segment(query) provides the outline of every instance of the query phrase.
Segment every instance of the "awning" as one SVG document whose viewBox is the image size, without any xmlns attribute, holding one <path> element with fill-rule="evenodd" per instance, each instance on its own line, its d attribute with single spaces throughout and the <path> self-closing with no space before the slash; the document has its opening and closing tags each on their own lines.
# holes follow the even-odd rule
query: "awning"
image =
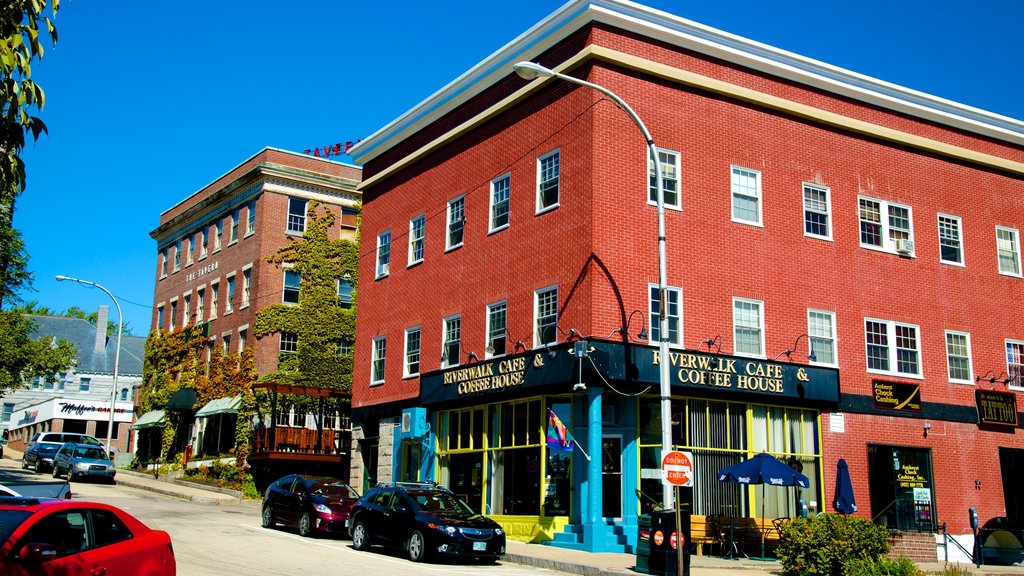
<svg viewBox="0 0 1024 576">
<path fill-rule="evenodd" d="M 165 420 L 165 412 L 162 410 L 154 410 L 146 413 L 131 425 L 131 429 L 144 429 L 154 427 L 163 427 Z"/>
<path fill-rule="evenodd" d="M 184 411 L 193 410 L 197 399 L 197 393 L 195 389 L 189 388 L 184 388 L 174 393 L 168 401 L 164 409 L 167 410 L 175 410 Z"/>
<path fill-rule="evenodd" d="M 214 399 L 197 411 L 196 417 L 209 417 L 217 414 L 230 413 L 237 414 L 239 408 L 241 403 L 241 396 Z"/>
</svg>

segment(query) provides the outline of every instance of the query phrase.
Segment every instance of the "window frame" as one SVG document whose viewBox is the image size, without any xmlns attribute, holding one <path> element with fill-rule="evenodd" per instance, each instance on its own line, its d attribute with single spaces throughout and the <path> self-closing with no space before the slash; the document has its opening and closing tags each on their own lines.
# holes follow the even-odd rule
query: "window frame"
<svg viewBox="0 0 1024 576">
<path fill-rule="evenodd" d="M 536 163 L 536 215 L 542 214 L 558 208 L 560 204 L 561 172 L 560 147 L 538 157 Z M 543 186 L 553 179 L 542 180 L 544 170 L 543 169 L 544 161 L 557 156 L 558 174 L 553 178 L 554 186 L 555 198 L 553 202 L 547 205 L 543 202 L 544 192 Z"/>
<path fill-rule="evenodd" d="M 278 349 L 279 353 L 290 354 L 297 353 L 298 341 L 298 334 L 293 332 L 282 332 L 279 333 L 279 347 Z M 286 340 L 288 341 L 289 347 L 294 343 L 294 350 L 286 350 L 285 347 Z"/>
<path fill-rule="evenodd" d="M 180 271 L 181 267 L 181 253 L 182 239 L 175 240 L 175 250 L 174 254 L 172 272 L 176 272 Z"/>
<path fill-rule="evenodd" d="M 442 341 L 441 343 L 443 360 L 441 362 L 441 368 L 447 368 L 456 367 L 461 365 L 461 314 L 453 314 L 442 319 Z M 454 340 L 450 337 L 454 332 L 457 337 Z"/>
<path fill-rule="evenodd" d="M 948 380 L 952 383 L 974 385 L 972 377 L 973 373 L 973 363 L 970 336 L 969 332 L 950 330 L 948 329 L 944 331 L 944 346 L 946 359 Z M 951 361 L 953 357 L 950 350 L 950 336 L 964 337 L 964 341 L 963 345 L 966 351 L 966 362 L 967 378 L 963 379 L 955 378 L 952 373 L 953 367 Z"/>
<path fill-rule="evenodd" d="M 386 375 L 386 336 L 379 336 L 374 338 L 371 348 L 370 385 L 375 386 L 384 384 Z"/>
<path fill-rule="evenodd" d="M 924 372 L 922 350 L 922 339 L 919 325 L 872 317 L 864 317 L 865 368 L 868 373 L 916 379 L 924 379 Z M 888 369 L 884 370 L 870 367 L 867 336 L 867 322 L 872 322 L 886 325 L 886 344 Z M 896 333 L 897 327 L 912 328 L 915 332 L 917 373 L 903 372 L 899 370 L 899 349 L 897 341 L 898 337 Z"/>
<path fill-rule="evenodd" d="M 490 181 L 489 207 L 488 211 L 489 217 L 489 234 L 504 230 L 510 226 L 511 181 L 511 172 L 506 172 Z M 497 211 L 500 207 L 504 207 L 504 224 L 497 224 L 498 215 Z M 504 192 L 504 199 L 500 200 L 497 199 L 498 194 Z M 504 183 L 504 189 L 499 189 L 498 187 L 500 183 Z"/>
<path fill-rule="evenodd" d="M 229 229 L 229 239 L 228 244 L 231 245 L 238 242 L 239 238 L 238 232 L 238 228 L 240 216 L 240 208 L 235 208 L 230 214 L 231 223 Z"/>
<path fill-rule="evenodd" d="M 494 358 L 504 356 L 508 354 L 508 340 L 507 336 L 508 318 L 508 304 L 507 300 L 501 300 L 487 304 L 486 327 L 485 358 Z M 495 313 L 501 312 L 502 324 L 499 337 L 495 332 L 496 324 Z M 499 339 L 504 340 L 504 344 L 501 352 L 498 352 L 497 346 L 494 346 L 494 342 Z"/>
<path fill-rule="evenodd" d="M 559 286 L 555 284 L 538 289 L 534 291 L 533 320 L 533 342 L 535 348 L 550 346 L 558 343 L 558 326 L 559 316 L 558 312 L 559 296 Z M 541 301 L 542 297 L 553 292 L 554 294 L 554 323 L 542 325 L 545 328 L 549 327 L 553 328 L 552 333 L 553 337 L 550 342 L 544 342 L 542 337 L 541 310 Z M 543 317 L 547 318 L 553 315 L 548 314 Z"/>
<path fill-rule="evenodd" d="M 354 286 L 350 279 L 346 278 L 339 278 L 337 281 L 337 285 L 338 303 L 341 308 L 346 309 L 350 309 L 352 305 L 353 301 Z M 349 287 L 347 291 L 347 300 L 342 297 L 342 289 L 343 283 Z"/>
<path fill-rule="evenodd" d="M 937 215 L 937 231 L 939 246 L 939 260 L 941 264 L 965 267 L 963 240 L 963 230 L 962 219 L 958 216 L 939 212 Z M 956 248 L 959 261 L 954 261 L 948 260 L 943 257 L 943 219 L 947 219 L 955 222 L 956 230 Z"/>
<path fill-rule="evenodd" d="M 375 265 L 376 274 L 375 279 L 382 279 L 390 275 L 391 237 L 391 230 L 389 229 L 378 234 L 377 237 L 376 258 Z"/>
<path fill-rule="evenodd" d="M 765 306 L 763 301 L 754 299 L 734 296 L 732 302 L 733 353 L 737 356 L 764 359 L 766 358 L 766 338 L 765 315 Z M 738 328 L 742 328 L 737 323 L 737 304 L 752 305 L 757 305 L 758 314 L 759 352 L 755 353 L 743 351 L 739 350 Z"/>
<path fill-rule="evenodd" d="M 208 319 L 212 320 L 217 318 L 219 314 L 218 305 L 219 307 L 220 285 L 220 279 L 218 279 L 210 282 L 210 302 Z"/>
<path fill-rule="evenodd" d="M 426 218 L 424 212 L 410 219 L 409 228 L 409 240 L 407 268 L 423 262 L 425 257 L 425 232 Z M 415 257 L 418 249 L 419 256 Z"/>
<path fill-rule="evenodd" d="M 216 232 L 214 236 L 214 248 L 213 252 L 217 252 L 221 250 L 223 245 L 223 217 L 217 219 L 215 226 Z"/>
<path fill-rule="evenodd" d="M 243 280 L 242 293 L 242 303 L 239 308 L 240 309 L 247 308 L 251 303 L 252 268 L 253 264 L 248 264 L 242 268 L 242 276 Z"/>
<path fill-rule="evenodd" d="M 225 303 L 224 316 L 234 312 L 234 306 L 233 301 L 235 294 L 235 273 L 228 274 L 225 279 L 226 284 Z"/>
<path fill-rule="evenodd" d="M 730 214 L 732 222 L 759 227 L 764 227 L 763 200 L 763 192 L 762 175 L 761 171 L 734 164 L 730 166 L 730 192 L 731 210 Z M 738 217 L 736 213 L 738 207 L 736 202 L 737 196 L 756 199 L 757 220 L 754 221 Z M 736 172 L 745 172 L 754 178 L 755 183 L 754 190 L 755 196 L 745 193 L 739 191 L 739 183 L 736 177 L 741 175 Z"/>
<path fill-rule="evenodd" d="M 1021 383 L 1024 379 L 1018 379 L 1016 385 L 1013 384 L 1015 376 L 1024 375 L 1024 340 L 1008 338 L 1004 340 L 1004 346 L 1006 361 L 1006 375 L 1011 379 L 1008 385 L 1008 390 L 1024 390 L 1024 384 Z M 1011 346 L 1018 348 L 1017 358 L 1021 360 L 1020 364 L 1010 362 L 1013 357 L 1011 354 Z M 1021 368 L 1013 369 L 1017 366 Z"/>
<path fill-rule="evenodd" d="M 169 300 L 170 313 L 169 320 L 169 329 L 172 333 L 177 326 L 176 320 L 176 316 L 178 311 L 178 297 L 175 297 Z"/>
<path fill-rule="evenodd" d="M 675 201 L 670 201 L 666 198 L 663 204 L 664 209 L 682 210 L 680 185 L 681 175 L 681 153 L 674 150 L 656 147 L 655 150 L 658 156 L 659 163 L 663 167 L 667 165 L 674 170 L 674 179 L 668 178 L 666 169 L 662 168 L 662 181 L 674 181 L 676 187 L 672 192 L 675 196 Z M 648 148 L 646 153 L 648 172 L 648 194 L 647 205 L 657 206 L 657 189 L 654 180 L 656 175 Z M 671 162 L 667 163 L 662 161 L 662 154 L 671 156 Z M 663 186 L 663 192 L 667 189 Z"/>
<path fill-rule="evenodd" d="M 682 287 L 666 286 L 666 292 L 676 294 L 676 305 L 679 311 L 674 317 L 671 313 L 672 305 L 671 297 L 668 298 L 669 302 L 666 318 L 669 322 L 669 344 L 682 346 L 684 341 L 683 328 L 683 292 Z M 658 310 L 654 310 L 654 295 L 658 294 L 660 300 L 659 285 L 655 283 L 648 283 L 648 305 L 647 309 L 650 326 L 650 343 L 660 343 L 660 301 Z M 674 318 L 677 324 L 675 340 L 670 337 L 672 332 L 671 325 Z"/>
<path fill-rule="evenodd" d="M 463 194 L 449 200 L 447 204 L 446 213 L 446 221 L 445 252 L 463 247 L 465 239 L 465 195 Z M 457 242 L 453 242 L 453 236 L 457 231 L 459 238 Z M 458 212 L 458 220 L 455 219 L 455 212 Z"/>
<path fill-rule="evenodd" d="M 300 272 L 291 267 L 285 267 L 282 273 L 282 304 L 290 306 L 294 306 L 299 304 L 300 298 L 302 277 Z M 298 281 L 294 288 L 291 288 L 288 281 L 290 275 L 296 277 Z M 294 302 L 288 299 L 289 293 L 294 293 Z"/>
<path fill-rule="evenodd" d="M 422 333 L 421 326 L 417 326 L 406 328 L 404 332 L 403 378 L 418 377 L 421 371 L 422 353 Z M 415 351 L 410 345 L 412 335 L 415 335 Z M 415 371 L 411 369 L 413 355 L 415 358 Z"/>
<path fill-rule="evenodd" d="M 245 235 L 246 237 L 255 233 L 256 229 L 256 199 L 253 199 L 248 202 L 247 209 L 247 223 Z"/>
<path fill-rule="evenodd" d="M 292 196 L 288 196 L 289 199 L 286 216 L 286 227 L 285 234 L 302 236 L 306 230 L 307 220 L 308 200 Z M 293 202 L 301 202 L 302 209 L 300 214 L 297 214 L 292 211 L 293 206 Z"/>
<path fill-rule="evenodd" d="M 170 247 L 166 245 L 162 250 L 162 259 L 161 266 L 160 279 L 166 278 L 168 274 L 168 268 L 170 253 L 169 255 Z"/>
<path fill-rule="evenodd" d="M 913 207 L 907 204 L 903 204 L 861 194 L 857 196 L 858 226 L 858 241 L 861 248 L 889 253 L 912 258 L 916 257 L 916 247 L 914 229 Z M 890 224 L 892 208 L 906 209 L 908 222 L 907 239 L 914 245 L 914 249 L 909 253 L 899 253 L 896 248 L 896 242 L 892 237 L 893 228 Z M 861 207 L 862 201 L 877 203 L 879 216 L 879 229 L 880 245 L 865 243 L 863 239 L 864 235 L 863 226 L 867 221 L 862 218 Z"/>
<path fill-rule="evenodd" d="M 1001 275 L 1020 278 L 1022 275 L 1022 263 L 1020 237 L 1019 230 L 1011 227 L 996 225 L 996 248 L 998 272 Z M 999 236 L 1000 232 L 1004 232 L 1012 234 L 1011 244 L 1012 252 L 1011 254 L 1014 258 L 1014 264 L 1016 267 L 1016 271 L 1005 271 L 1002 264 L 1003 260 L 1001 255 L 1000 240 Z"/>
<path fill-rule="evenodd" d="M 807 326 L 808 356 L 813 349 L 815 353 L 816 360 L 809 360 L 809 364 L 822 366 L 835 367 L 839 367 L 838 356 L 838 339 L 836 321 L 836 313 L 833 311 L 809 308 L 807 310 Z M 812 319 L 812 313 L 829 317 L 830 336 L 826 337 L 816 334 L 813 328 L 815 325 Z M 827 362 L 817 359 L 819 347 L 813 346 L 816 340 L 828 340 L 830 343 L 831 352 L 834 362 Z"/>
<path fill-rule="evenodd" d="M 204 322 L 205 306 L 205 285 L 196 288 L 196 306 L 195 310 L 196 318 L 196 324 Z"/>
<path fill-rule="evenodd" d="M 808 182 L 803 182 L 801 188 L 801 194 L 803 213 L 803 232 L 805 237 L 829 241 L 833 241 L 833 222 L 831 201 L 832 199 L 831 188 L 825 185 Z M 818 234 L 808 231 L 808 213 L 822 215 L 825 221 L 826 234 Z M 824 202 L 825 208 L 824 212 L 808 206 L 808 200 L 807 195 L 808 191 L 818 192 L 824 194 Z"/>
</svg>

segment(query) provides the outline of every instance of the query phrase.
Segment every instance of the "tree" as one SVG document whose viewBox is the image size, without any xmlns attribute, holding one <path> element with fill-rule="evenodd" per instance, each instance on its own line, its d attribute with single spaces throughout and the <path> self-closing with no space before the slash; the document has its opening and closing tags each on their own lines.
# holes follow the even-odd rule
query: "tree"
<svg viewBox="0 0 1024 576">
<path fill-rule="evenodd" d="M 50 337 L 31 338 L 35 325 L 28 316 L 0 310 L 0 397 L 8 390 L 20 387 L 25 380 L 38 376 L 50 376 L 66 369 L 72 364 L 76 351 L 74 346 L 66 340 L 57 341 Z"/>
</svg>

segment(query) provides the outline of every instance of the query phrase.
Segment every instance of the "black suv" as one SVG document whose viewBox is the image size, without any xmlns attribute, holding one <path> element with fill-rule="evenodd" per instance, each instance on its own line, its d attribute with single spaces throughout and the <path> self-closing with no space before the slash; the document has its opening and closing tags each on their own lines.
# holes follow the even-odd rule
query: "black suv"
<svg viewBox="0 0 1024 576">
<path fill-rule="evenodd" d="M 350 514 L 348 527 L 355 550 L 364 550 L 373 544 L 379 544 L 404 548 L 412 561 L 418 562 L 434 555 L 470 557 L 493 562 L 505 553 L 506 539 L 502 528 L 494 521 L 473 511 L 468 505 L 449 490 L 433 483 L 399 483 L 380 483 L 357 501 Z"/>
</svg>

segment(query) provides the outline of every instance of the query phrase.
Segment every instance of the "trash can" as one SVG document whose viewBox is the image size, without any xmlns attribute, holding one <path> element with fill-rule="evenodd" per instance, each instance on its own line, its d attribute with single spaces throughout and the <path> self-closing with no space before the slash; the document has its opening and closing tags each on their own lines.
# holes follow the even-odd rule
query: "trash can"
<svg viewBox="0 0 1024 576">
<path fill-rule="evenodd" d="M 650 555 L 648 563 L 648 574 L 663 576 L 676 576 L 678 573 L 677 546 L 682 546 L 683 554 L 683 570 L 681 574 L 689 576 L 690 553 L 690 513 L 687 509 L 680 511 L 680 527 L 676 528 L 676 510 L 662 510 L 651 513 L 651 524 Z"/>
<path fill-rule="evenodd" d="M 635 571 L 646 574 L 650 573 L 649 568 L 651 528 L 651 516 L 645 514 L 638 516 L 638 535 L 636 553 Z"/>
</svg>

